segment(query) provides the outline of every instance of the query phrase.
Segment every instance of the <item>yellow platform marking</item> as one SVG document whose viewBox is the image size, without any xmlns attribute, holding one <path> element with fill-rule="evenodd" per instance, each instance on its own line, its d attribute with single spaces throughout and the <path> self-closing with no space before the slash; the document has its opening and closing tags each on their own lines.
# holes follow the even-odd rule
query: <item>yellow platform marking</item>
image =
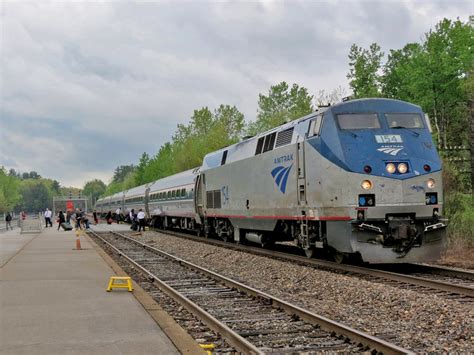
<svg viewBox="0 0 474 355">
<path fill-rule="evenodd" d="M 106 290 L 108 292 L 112 291 L 112 289 L 117 288 L 125 288 L 130 292 L 134 291 L 133 290 L 132 282 L 130 277 L 124 277 L 112 276 L 110 279 L 108 286 Z M 114 282 L 116 281 L 120 281 L 118 283 Z"/>
<path fill-rule="evenodd" d="M 206 351 L 207 355 L 212 355 L 212 351 L 215 347 L 215 345 L 213 344 L 199 344 L 200 347 Z"/>
</svg>

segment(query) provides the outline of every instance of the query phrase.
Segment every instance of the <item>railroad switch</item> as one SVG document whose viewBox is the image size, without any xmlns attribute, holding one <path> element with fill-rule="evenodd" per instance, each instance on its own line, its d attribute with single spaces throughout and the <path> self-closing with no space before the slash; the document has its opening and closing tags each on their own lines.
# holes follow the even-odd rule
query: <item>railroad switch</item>
<svg viewBox="0 0 474 355">
<path fill-rule="evenodd" d="M 108 286 L 106 290 L 108 292 L 112 291 L 112 289 L 117 288 L 124 288 L 128 289 L 129 293 L 133 291 L 132 280 L 131 282 L 131 277 L 122 277 L 112 276 L 110 279 Z M 117 283 L 115 282 L 118 281 Z"/>
</svg>

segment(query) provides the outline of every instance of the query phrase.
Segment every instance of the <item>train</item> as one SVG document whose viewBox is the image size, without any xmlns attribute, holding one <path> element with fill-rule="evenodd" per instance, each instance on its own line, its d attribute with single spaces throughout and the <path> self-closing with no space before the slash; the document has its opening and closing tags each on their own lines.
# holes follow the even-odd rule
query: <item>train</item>
<svg viewBox="0 0 474 355">
<path fill-rule="evenodd" d="M 446 247 L 447 221 L 443 216 L 442 164 L 431 135 L 430 120 L 419 106 L 399 100 L 380 98 L 346 100 L 331 106 L 322 107 L 310 114 L 206 155 L 200 166 L 132 189 L 99 199 L 95 209 L 100 213 L 113 212 L 118 206 L 127 214 L 132 208 L 145 210 L 151 225 L 156 227 L 194 231 L 205 237 L 214 237 L 237 243 L 256 243 L 268 248 L 276 243 L 290 242 L 301 248 L 309 258 L 317 254 L 328 254 L 338 262 L 354 260 L 370 263 L 430 262 L 438 259 Z"/>
</svg>

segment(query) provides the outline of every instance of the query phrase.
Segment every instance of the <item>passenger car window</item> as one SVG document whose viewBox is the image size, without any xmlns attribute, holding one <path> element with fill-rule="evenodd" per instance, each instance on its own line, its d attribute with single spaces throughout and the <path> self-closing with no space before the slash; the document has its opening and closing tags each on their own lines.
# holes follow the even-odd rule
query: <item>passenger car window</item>
<svg viewBox="0 0 474 355">
<path fill-rule="evenodd" d="M 337 119 L 340 129 L 344 130 L 367 129 L 376 129 L 381 127 L 377 114 L 373 113 L 364 113 L 360 114 L 338 114 Z"/>
<path fill-rule="evenodd" d="M 385 114 L 389 128 L 410 128 L 414 129 L 419 128 L 424 128 L 424 124 L 420 115 L 416 113 L 392 113 L 388 114 Z"/>
</svg>

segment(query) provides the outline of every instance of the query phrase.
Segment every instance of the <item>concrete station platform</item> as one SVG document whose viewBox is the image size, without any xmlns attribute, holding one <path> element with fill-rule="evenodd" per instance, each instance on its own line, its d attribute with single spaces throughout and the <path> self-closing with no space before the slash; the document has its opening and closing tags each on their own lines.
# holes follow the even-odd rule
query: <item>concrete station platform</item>
<svg viewBox="0 0 474 355">
<path fill-rule="evenodd" d="M 174 345 L 143 307 L 131 293 L 124 290 L 106 291 L 107 283 L 114 272 L 85 237 L 81 237 L 82 251 L 73 250 L 75 246 L 75 232 L 57 231 L 55 227 L 45 229 L 39 234 L 20 234 L 19 228 L 0 234 L 0 354 L 175 354 L 179 353 Z"/>
</svg>

